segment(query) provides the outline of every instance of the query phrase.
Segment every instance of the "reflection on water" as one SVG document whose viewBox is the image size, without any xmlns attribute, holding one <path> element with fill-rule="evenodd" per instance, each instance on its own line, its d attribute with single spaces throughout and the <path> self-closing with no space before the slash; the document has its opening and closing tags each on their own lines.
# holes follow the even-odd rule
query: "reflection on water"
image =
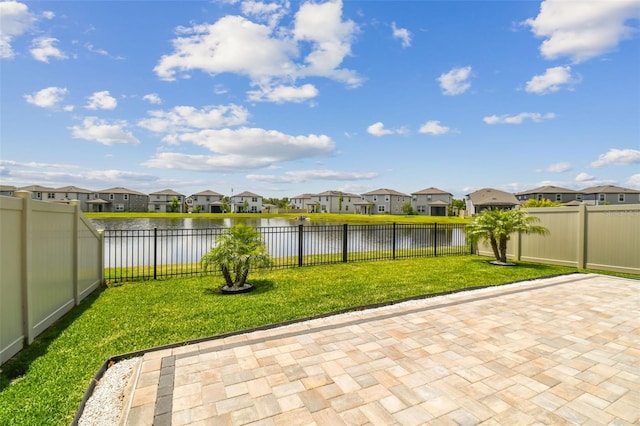
<svg viewBox="0 0 640 426">
<path fill-rule="evenodd" d="M 290 226 L 302 223 L 296 219 L 274 218 L 258 218 L 254 219 L 246 218 L 201 218 L 195 217 L 193 218 L 110 218 L 105 219 L 101 218 L 93 218 L 89 219 L 97 229 L 106 230 L 137 230 L 158 228 L 159 229 L 195 229 L 218 228 L 228 228 L 238 223 L 242 223 L 256 227 Z"/>
</svg>

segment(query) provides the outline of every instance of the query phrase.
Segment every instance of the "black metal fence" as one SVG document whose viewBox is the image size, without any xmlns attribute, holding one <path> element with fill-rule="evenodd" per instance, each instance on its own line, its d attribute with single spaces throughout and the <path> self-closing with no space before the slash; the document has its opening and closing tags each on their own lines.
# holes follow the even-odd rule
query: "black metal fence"
<svg viewBox="0 0 640 426">
<path fill-rule="evenodd" d="M 463 224 L 394 224 L 367 225 L 305 225 L 256 228 L 262 235 L 272 259 L 274 268 L 286 268 L 335 263 L 397 259 L 413 257 L 461 255 L 471 254 L 471 247 L 466 241 Z M 190 229 L 153 229 L 145 230 L 104 230 L 105 281 L 110 282 L 134 281 L 184 275 L 193 275 L 201 273 L 200 258 L 211 249 L 224 228 Z"/>
</svg>

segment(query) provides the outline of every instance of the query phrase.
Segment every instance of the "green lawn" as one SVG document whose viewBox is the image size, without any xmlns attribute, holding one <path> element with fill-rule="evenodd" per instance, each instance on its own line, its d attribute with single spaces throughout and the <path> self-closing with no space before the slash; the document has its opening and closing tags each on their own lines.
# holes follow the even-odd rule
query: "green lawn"
<svg viewBox="0 0 640 426">
<path fill-rule="evenodd" d="M 42 424 L 67 425 L 71 422 L 90 380 L 107 358 L 122 353 L 316 315 L 376 303 L 474 286 L 485 286 L 575 272 L 574 268 L 520 262 L 518 267 L 497 267 L 489 265 L 486 258 L 474 256 L 459 256 L 317 266 L 256 272 L 248 278 L 258 287 L 253 293 L 231 296 L 218 295 L 215 290 L 222 284 L 221 276 L 192 277 L 130 283 L 97 291 L 49 329 L 15 359 L 2 366 L 0 377 L 0 425 L 38 425 Z"/>
</svg>

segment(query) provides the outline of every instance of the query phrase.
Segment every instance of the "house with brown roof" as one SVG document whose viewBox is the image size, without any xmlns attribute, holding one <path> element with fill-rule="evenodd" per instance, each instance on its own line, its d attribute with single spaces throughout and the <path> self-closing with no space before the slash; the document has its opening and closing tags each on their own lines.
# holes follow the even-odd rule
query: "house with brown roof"
<svg viewBox="0 0 640 426">
<path fill-rule="evenodd" d="M 13 197 L 14 195 L 15 197 L 15 191 L 18 189 L 14 186 L 8 185 L 0 185 L 0 195 Z"/>
<path fill-rule="evenodd" d="M 88 211 L 89 207 L 86 203 L 92 199 L 93 191 L 87 189 L 81 188 L 74 186 L 66 186 L 64 187 L 56 188 L 51 191 L 53 194 L 53 199 L 48 200 L 61 203 L 68 203 L 72 200 L 78 200 L 80 207 L 81 211 Z"/>
<path fill-rule="evenodd" d="M 87 200 L 88 211 L 95 212 L 148 212 L 149 196 L 140 192 L 121 187 L 115 187 L 102 190 L 94 193 L 91 200 Z"/>
<path fill-rule="evenodd" d="M 300 210 L 308 212 L 312 212 L 314 207 L 311 201 L 313 195 L 309 193 L 304 193 L 289 199 L 289 205 L 291 209 Z"/>
<path fill-rule="evenodd" d="M 217 213 L 223 213 L 224 195 L 210 190 L 206 190 L 193 194 L 185 199 L 188 212 Z"/>
<path fill-rule="evenodd" d="M 411 196 L 391 189 L 382 188 L 362 194 L 362 201 L 353 204 L 358 208 L 358 213 L 365 214 L 403 214 L 402 207 L 405 202 L 411 202 Z"/>
<path fill-rule="evenodd" d="M 512 209 L 519 205 L 519 201 L 514 194 L 491 188 L 483 188 L 466 195 L 466 207 L 469 214 L 474 215 L 486 209 Z"/>
<path fill-rule="evenodd" d="M 430 187 L 422 190 L 411 193 L 411 203 L 412 207 L 419 215 L 442 216 L 447 216 L 447 209 L 451 202 L 454 194 L 452 194 L 434 187 Z"/>
<path fill-rule="evenodd" d="M 574 201 L 581 201 L 581 192 L 570 189 L 555 186 L 547 185 L 515 194 L 520 203 L 524 203 L 529 199 L 543 200 L 544 199 L 554 202 L 567 203 Z"/>
<path fill-rule="evenodd" d="M 231 212 L 236 213 L 258 213 L 262 212 L 263 208 L 263 197 L 257 194 L 248 191 L 244 191 L 230 198 L 230 204 Z"/>
<path fill-rule="evenodd" d="M 54 188 L 37 185 L 31 185 L 29 186 L 21 187 L 20 190 L 30 191 L 32 199 L 36 200 L 47 201 L 52 201 L 55 197 L 55 190 Z"/>
<path fill-rule="evenodd" d="M 640 204 L 640 191 L 611 185 L 605 185 L 603 186 L 596 186 L 583 189 L 579 191 L 582 195 L 582 200 L 585 204 L 598 205 L 611 204 L 609 205 Z"/>
</svg>

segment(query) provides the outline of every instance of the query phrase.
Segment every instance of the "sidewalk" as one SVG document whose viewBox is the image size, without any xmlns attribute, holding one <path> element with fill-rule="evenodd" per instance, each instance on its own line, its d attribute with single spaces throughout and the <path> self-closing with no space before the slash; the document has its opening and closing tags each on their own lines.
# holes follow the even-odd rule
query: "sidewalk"
<svg viewBox="0 0 640 426">
<path fill-rule="evenodd" d="M 371 425 L 578 424 L 638 424 L 640 416 L 640 281 L 597 275 L 569 275 L 412 302 L 318 320 L 145 354 L 133 380 L 124 419 L 125 425 L 214 425 L 218 424 L 285 425 Z"/>
</svg>

